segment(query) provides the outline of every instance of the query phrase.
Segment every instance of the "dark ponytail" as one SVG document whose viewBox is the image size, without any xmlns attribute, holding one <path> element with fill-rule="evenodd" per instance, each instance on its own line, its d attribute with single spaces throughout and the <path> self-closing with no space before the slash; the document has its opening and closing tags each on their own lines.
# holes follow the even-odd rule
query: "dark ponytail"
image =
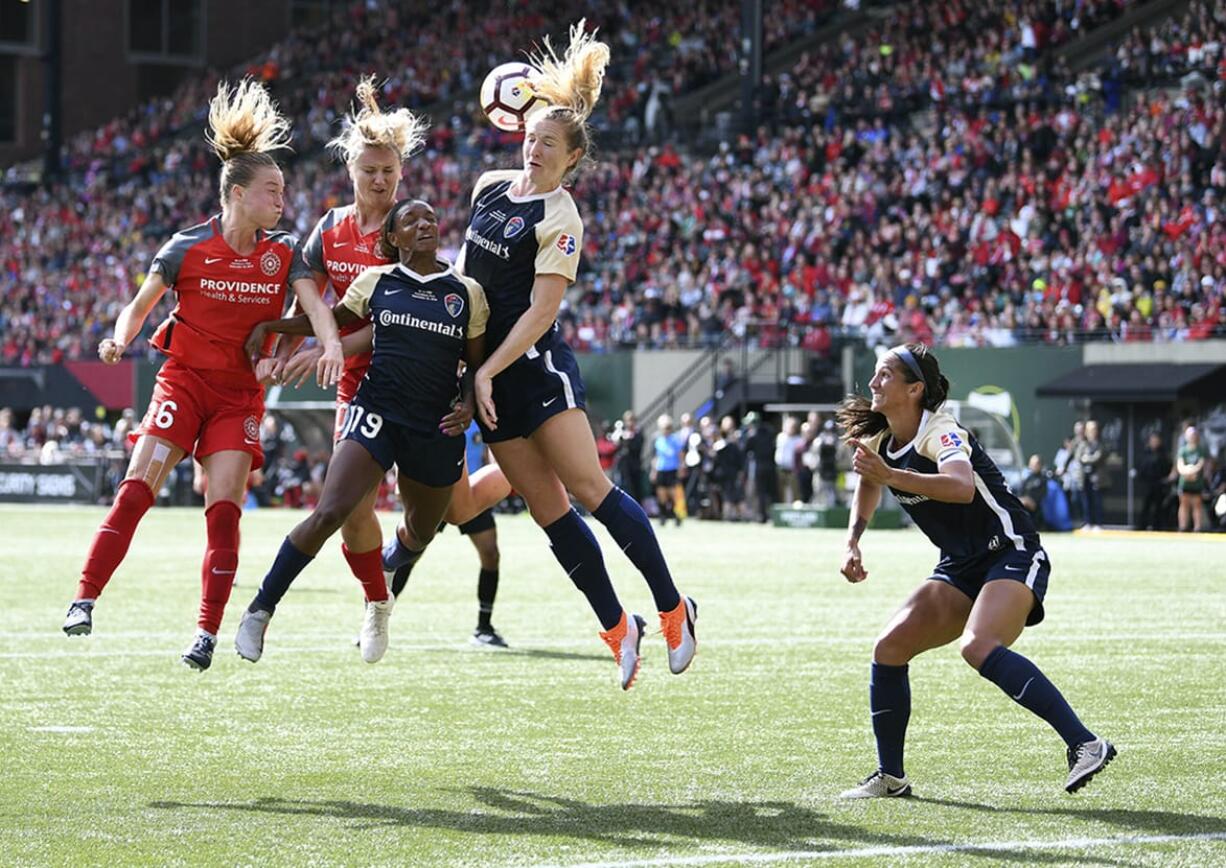
<svg viewBox="0 0 1226 868">
<path fill-rule="evenodd" d="M 923 409 L 935 412 L 947 400 L 950 384 L 946 376 L 941 373 L 939 363 L 935 355 L 923 344 L 913 343 L 899 346 L 889 352 L 895 356 L 895 365 L 908 383 L 923 382 L 924 390 L 921 402 Z M 870 399 L 859 395 L 849 395 L 838 406 L 835 413 L 836 419 L 843 430 L 844 439 L 864 439 L 887 429 L 888 422 L 884 414 L 872 411 Z"/>
</svg>

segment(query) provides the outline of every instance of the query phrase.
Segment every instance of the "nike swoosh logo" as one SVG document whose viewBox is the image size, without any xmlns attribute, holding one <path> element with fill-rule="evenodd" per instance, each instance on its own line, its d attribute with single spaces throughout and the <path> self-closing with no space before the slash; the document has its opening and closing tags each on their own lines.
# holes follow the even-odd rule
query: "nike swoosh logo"
<svg viewBox="0 0 1226 868">
<path fill-rule="evenodd" d="M 205 257 L 204 262 L 205 265 L 210 265 L 222 261 L 223 257 Z"/>
<path fill-rule="evenodd" d="M 901 793 L 907 789 L 907 785 L 905 785 L 895 788 L 891 788 L 887 787 L 887 794 L 892 797 Z"/>
<path fill-rule="evenodd" d="M 582 566 L 581 562 L 567 572 L 567 577 L 569 578 Z"/>
<path fill-rule="evenodd" d="M 870 717 L 874 717 L 892 711 L 892 709 L 882 709 L 884 710 L 875 711 L 871 712 Z"/>
<path fill-rule="evenodd" d="M 1020 692 L 1016 695 L 1012 697 L 1015 701 L 1020 701 L 1020 700 L 1028 688 L 1030 684 L 1034 679 L 1032 676 L 1024 685 Z"/>
<path fill-rule="evenodd" d="M 546 407 L 550 406 L 553 402 L 557 400 L 557 396 L 542 402 L 542 407 Z"/>
<path fill-rule="evenodd" d="M 214 575 L 234 575 L 236 571 L 234 570 L 220 570 L 215 567 L 211 570 Z"/>
<path fill-rule="evenodd" d="M 385 290 L 385 295 L 389 296 L 392 295 L 397 294 L 403 291 L 402 287 L 401 289 L 389 289 Z"/>
<path fill-rule="evenodd" d="M 332 245 L 334 249 L 337 249 L 349 246 L 349 242 L 337 242 Z"/>
<path fill-rule="evenodd" d="M 463 464 L 463 459 L 461 459 L 461 460 L 457 462 L 456 466 L 461 466 L 459 465 Z"/>
<path fill-rule="evenodd" d="M 259 441 L 257 440 L 245 439 L 244 442 L 248 445 L 259 445 Z"/>
<path fill-rule="evenodd" d="M 1024 567 L 1017 567 L 1006 565 L 1004 569 L 1012 571 L 1024 571 L 1028 568 Z"/>
</svg>

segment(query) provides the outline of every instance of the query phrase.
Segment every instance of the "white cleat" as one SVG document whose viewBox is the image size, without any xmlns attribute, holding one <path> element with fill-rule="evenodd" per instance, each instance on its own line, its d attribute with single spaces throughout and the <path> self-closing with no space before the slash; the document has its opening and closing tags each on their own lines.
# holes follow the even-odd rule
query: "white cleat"
<svg viewBox="0 0 1226 868">
<path fill-rule="evenodd" d="M 599 633 L 601 638 L 609 647 L 619 668 L 619 681 L 623 690 L 628 690 L 632 687 L 641 666 L 641 642 L 646 623 L 642 616 L 623 612 L 622 620 L 613 629 Z"/>
<path fill-rule="evenodd" d="M 94 606 L 94 601 L 74 601 L 68 609 L 62 629 L 67 636 L 81 636 L 90 635 L 92 631 L 92 610 Z"/>
<path fill-rule="evenodd" d="M 375 663 L 382 659 L 387 649 L 389 632 L 388 624 L 393 605 L 393 600 L 390 596 L 386 601 L 367 601 L 365 614 L 359 637 L 359 644 L 363 660 L 368 663 Z"/>
<path fill-rule="evenodd" d="M 683 596 L 679 604 L 672 612 L 660 613 L 661 628 L 667 643 L 670 672 L 680 674 L 686 671 L 692 661 L 696 651 L 695 625 L 697 614 L 697 605 L 692 598 Z"/>
<path fill-rule="evenodd" d="M 1068 793 L 1075 792 L 1086 785 L 1096 774 L 1105 768 L 1117 754 L 1116 748 L 1109 742 L 1101 738 L 1097 738 L 1091 741 L 1085 742 L 1068 749 L 1069 773 L 1065 788 Z"/>
<path fill-rule="evenodd" d="M 912 792 L 911 784 L 905 776 L 898 778 L 878 770 L 864 780 L 857 787 L 845 791 L 840 794 L 840 799 L 894 798 L 911 796 Z"/>
<path fill-rule="evenodd" d="M 254 612 L 244 611 L 235 635 L 234 645 L 237 653 L 242 658 L 251 662 L 256 662 L 262 657 L 265 635 L 273 613 L 261 609 Z"/>
</svg>

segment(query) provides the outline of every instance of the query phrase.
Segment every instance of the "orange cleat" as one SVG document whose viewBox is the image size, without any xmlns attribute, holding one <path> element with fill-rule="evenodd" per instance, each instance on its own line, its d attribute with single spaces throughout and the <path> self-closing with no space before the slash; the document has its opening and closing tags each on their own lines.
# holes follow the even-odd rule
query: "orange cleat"
<svg viewBox="0 0 1226 868">
<path fill-rule="evenodd" d="M 697 606 L 694 599 L 684 596 L 672 611 L 659 613 L 661 628 L 667 644 L 670 670 L 673 674 L 681 674 L 690 666 L 696 651 L 695 625 L 697 614 Z"/>
<path fill-rule="evenodd" d="M 642 616 L 635 614 L 628 615 L 624 610 L 621 619 L 617 625 L 610 630 L 601 632 L 600 637 L 610 648 L 619 667 L 620 682 L 623 690 L 628 690 L 633 685 L 641 664 L 640 648 L 643 631 L 646 623 Z"/>
</svg>

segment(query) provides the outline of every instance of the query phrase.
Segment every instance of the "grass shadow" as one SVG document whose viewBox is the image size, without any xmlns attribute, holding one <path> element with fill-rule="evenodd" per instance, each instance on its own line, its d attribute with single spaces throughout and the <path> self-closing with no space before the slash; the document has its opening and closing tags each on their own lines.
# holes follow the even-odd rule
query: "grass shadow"
<svg viewBox="0 0 1226 868">
<path fill-rule="evenodd" d="M 1199 834 L 1226 834 L 1226 817 L 1197 815 L 1166 811 L 1079 807 L 1025 808 L 915 796 L 911 800 L 915 802 L 950 808 L 984 812 L 1051 817 L 1064 817 L 1083 821 L 1106 823 L 1118 826 L 1136 835 L 1153 834 L 1158 835 Z"/>
<path fill-rule="evenodd" d="M 955 842 L 898 831 L 882 832 L 851 823 L 839 822 L 811 808 L 784 801 L 737 801 L 712 799 L 669 805 L 635 803 L 593 804 L 572 798 L 490 787 L 472 787 L 465 790 L 485 811 L 387 805 L 344 800 L 293 799 L 271 796 L 240 802 L 200 802 L 155 801 L 148 806 L 156 809 L 260 813 L 285 816 L 325 817 L 352 823 L 351 828 L 359 830 L 398 827 L 445 830 L 475 834 L 581 840 L 616 847 L 654 849 L 682 842 L 736 844 L 773 852 L 817 853 L 883 847 L 916 847 L 941 852 Z M 1035 851 L 1024 853 L 1024 861 L 1032 863 L 1116 865 L 1112 860 Z M 993 859 L 1022 859 L 1022 853 L 983 849 L 958 852 Z"/>
</svg>

